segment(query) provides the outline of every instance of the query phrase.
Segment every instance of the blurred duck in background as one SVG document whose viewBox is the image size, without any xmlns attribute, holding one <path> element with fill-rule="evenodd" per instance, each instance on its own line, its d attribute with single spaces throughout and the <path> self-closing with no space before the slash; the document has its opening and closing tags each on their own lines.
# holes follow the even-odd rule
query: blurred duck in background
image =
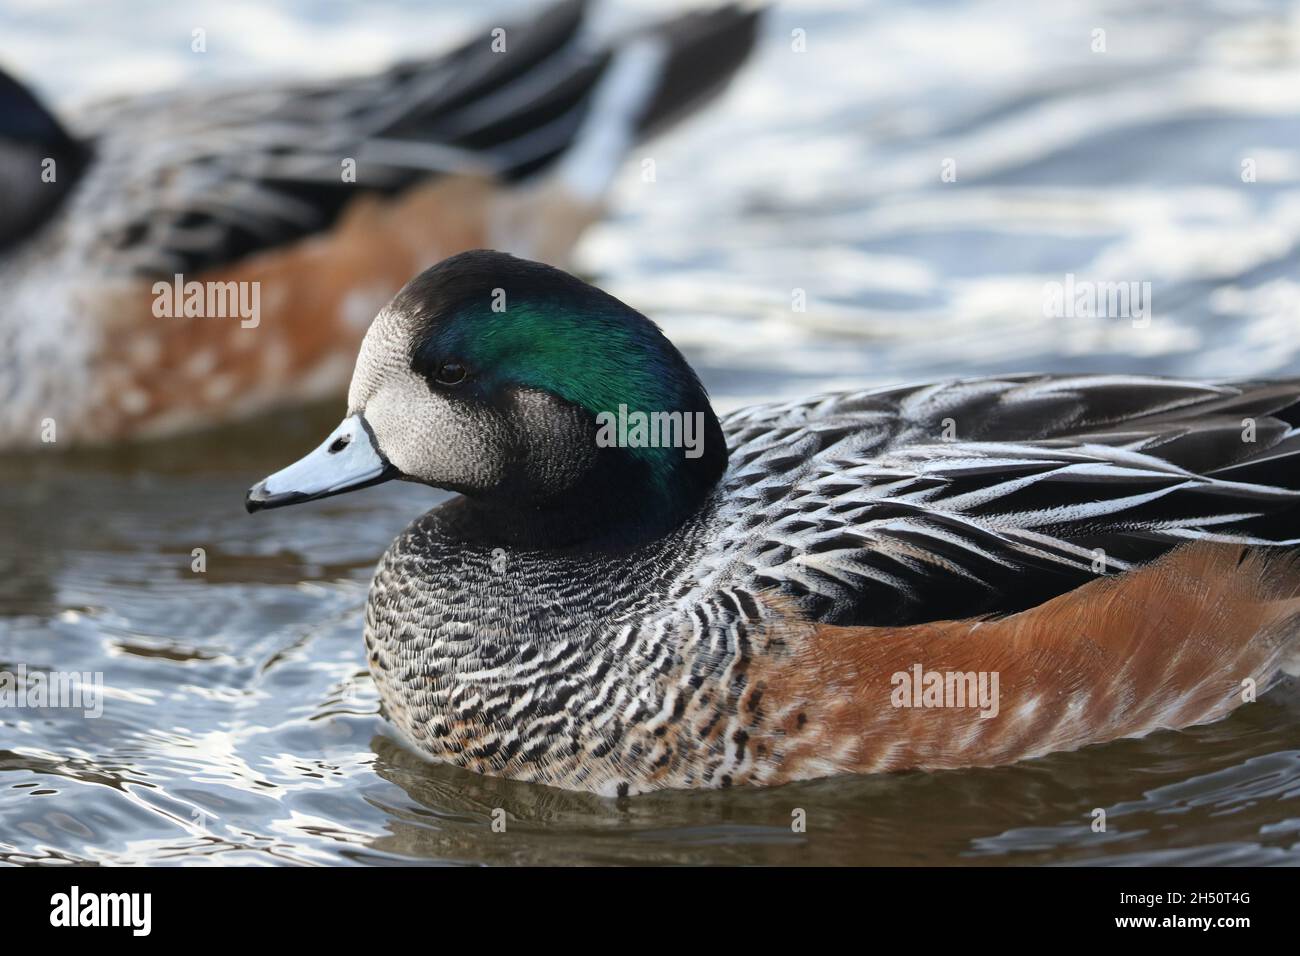
<svg viewBox="0 0 1300 956">
<path fill-rule="evenodd" d="M 753 47 L 760 11 L 733 6 L 691 12 L 605 43 L 592 41 L 583 0 L 565 0 L 527 22 L 484 31 L 445 55 L 338 82 L 227 93 L 166 93 L 107 103 L 66 129 L 24 86 L 0 71 L 0 447 L 97 444 L 171 435 L 334 394 L 346 388 L 354 355 L 372 316 L 414 273 L 461 250 L 487 245 L 562 265 L 582 230 L 600 214 L 602 197 L 632 145 L 680 120 L 728 84 Z"/>
</svg>

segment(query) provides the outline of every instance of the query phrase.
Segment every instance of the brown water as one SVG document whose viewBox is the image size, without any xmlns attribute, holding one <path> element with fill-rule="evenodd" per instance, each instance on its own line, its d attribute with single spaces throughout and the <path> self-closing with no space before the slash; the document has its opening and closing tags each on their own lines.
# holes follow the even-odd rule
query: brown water
<svg viewBox="0 0 1300 956">
<path fill-rule="evenodd" d="M 245 487 L 315 445 L 343 410 L 335 404 L 173 442 L 109 452 L 0 457 L 0 670 L 102 672 L 107 700 L 97 720 L 70 709 L 0 709 L 0 860 L 11 862 L 255 862 L 986 864 L 1027 863 L 1300 863 L 1300 688 L 1290 683 L 1215 725 L 1091 748 L 996 770 L 835 779 L 764 791 L 660 794 L 616 801 L 497 781 L 427 764 L 395 743 L 378 715 L 361 648 L 361 615 L 370 569 L 393 536 L 440 495 L 398 484 L 252 518 L 241 510 Z M 846 385 L 1018 370 L 1107 370 L 1224 377 L 1300 372 L 1300 25 L 1289 5 L 1085 3 L 1045 7 L 971 2 L 780 8 L 746 79 L 711 114 L 654 147 L 660 179 L 648 189 L 630 169 L 609 221 L 590 235 L 579 257 L 588 275 L 659 320 L 701 372 L 721 408 Z M 171 57 L 161 25 L 136 25 L 106 2 L 48 34 L 69 69 L 42 79 L 49 88 L 94 86 L 94 52 L 129 43 L 137 61 Z M 1155 314 L 1148 329 L 1112 319 L 1042 318 L 1043 287 L 1066 276 L 1153 282 Z M 387 29 L 428 5 L 409 0 L 349 13 L 302 1 L 283 13 L 326 46 L 368 16 L 369 37 L 392 34 L 394 52 L 435 45 L 428 34 Z M 204 71 L 240 76 L 269 46 L 205 60 Z M 34 36 L 27 8 L 8 12 L 0 0 L 0 37 Z M 1110 53 L 1091 54 L 1087 39 L 1096 23 L 1107 25 Z M 792 58 L 787 38 L 795 27 L 808 29 L 809 53 Z M 1242 157 L 1255 157 L 1261 176 L 1247 188 L 1239 176 Z M 939 182 L 942 158 L 957 157 L 958 183 Z M 793 289 L 807 291 L 808 312 L 790 311 Z M 1091 830 L 1094 809 L 1106 811 L 1106 832 Z M 206 571 L 192 571 L 193 549 L 204 548 Z M 505 810 L 506 832 L 492 830 L 495 809 Z"/>
</svg>

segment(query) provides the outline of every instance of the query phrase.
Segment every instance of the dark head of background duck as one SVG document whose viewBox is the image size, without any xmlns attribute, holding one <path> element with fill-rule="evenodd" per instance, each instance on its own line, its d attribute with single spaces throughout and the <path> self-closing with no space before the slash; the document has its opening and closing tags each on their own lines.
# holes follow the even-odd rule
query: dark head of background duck
<svg viewBox="0 0 1300 956">
<path fill-rule="evenodd" d="M 0 251 L 33 234 L 54 212 L 80 176 L 89 155 L 88 148 L 68 134 L 51 112 L 45 108 L 28 88 L 0 68 Z M 52 180 L 42 175 L 47 168 L 52 168 Z M 53 160 L 53 167 L 47 167 L 46 160 Z"/>
<path fill-rule="evenodd" d="M 465 533 L 528 545 L 637 542 L 675 527 L 704 504 L 727 466 L 727 450 L 723 433 L 699 378 L 654 323 L 615 298 L 560 270 L 493 251 L 475 250 L 448 259 L 411 280 L 377 318 L 361 350 L 349 398 L 350 413 L 365 423 L 368 438 L 385 465 L 404 477 L 462 493 Z M 691 458 L 686 448 L 598 442 L 602 412 L 617 418 L 621 407 L 628 413 L 675 413 L 695 427 L 698 455 Z M 249 501 L 265 508 L 265 482 Z"/>
</svg>

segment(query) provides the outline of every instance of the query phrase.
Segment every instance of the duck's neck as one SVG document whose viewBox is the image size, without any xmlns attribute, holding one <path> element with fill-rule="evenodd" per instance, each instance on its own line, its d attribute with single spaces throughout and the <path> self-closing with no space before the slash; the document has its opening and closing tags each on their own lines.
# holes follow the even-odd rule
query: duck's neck
<svg viewBox="0 0 1300 956">
<path fill-rule="evenodd" d="M 714 507 L 712 496 L 695 512 L 664 533 L 635 540 L 594 533 L 584 535 L 561 526 L 559 516 L 512 527 L 504 515 L 461 496 L 429 512 L 396 541 L 385 561 L 401 579 L 399 592 L 420 594 L 427 606 L 439 608 L 452 633 L 467 625 L 484 646 L 500 646 L 503 652 L 531 643 L 563 643 L 578 648 L 596 643 L 629 610 L 664 603 L 699 556 Z M 461 648 L 448 648 L 449 657 L 461 657 Z M 417 564 L 409 564 L 404 556 L 418 557 Z"/>
<path fill-rule="evenodd" d="M 439 510 L 447 512 L 443 532 L 466 546 L 536 553 L 543 558 L 548 554 L 559 560 L 572 557 L 593 561 L 622 558 L 641 552 L 654 552 L 707 509 L 715 485 L 672 489 L 671 495 L 649 482 L 611 482 L 607 474 L 598 481 L 585 482 L 558 501 L 542 501 L 460 498 Z"/>
<path fill-rule="evenodd" d="M 668 444 L 636 448 L 598 444 L 597 460 L 581 479 L 558 496 L 538 498 L 518 489 L 506 488 L 487 497 L 468 497 L 457 506 L 457 532 L 469 543 L 491 547 L 584 554 L 627 554 L 643 548 L 653 548 L 656 541 L 671 534 L 705 508 L 727 467 L 726 440 L 716 417 L 705 400 L 702 411 L 694 412 L 687 434 L 690 445 L 681 448 Z"/>
</svg>

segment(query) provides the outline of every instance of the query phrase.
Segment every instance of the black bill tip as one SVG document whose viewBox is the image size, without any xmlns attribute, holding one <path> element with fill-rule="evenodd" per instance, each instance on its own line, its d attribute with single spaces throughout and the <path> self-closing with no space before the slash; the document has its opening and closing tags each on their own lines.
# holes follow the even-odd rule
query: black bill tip
<svg viewBox="0 0 1300 956">
<path fill-rule="evenodd" d="M 273 493 L 266 491 L 265 482 L 260 482 L 248 490 L 245 500 L 245 508 L 249 514 L 310 500 L 316 496 L 300 493 Z"/>
<path fill-rule="evenodd" d="M 265 480 L 251 487 L 245 495 L 245 509 L 250 515 L 257 512 L 326 498 L 372 486 L 403 477 L 402 472 L 385 461 L 382 470 L 376 475 L 368 479 L 341 485 L 319 492 L 308 492 L 296 491 L 274 492 L 267 490 Z"/>
</svg>

